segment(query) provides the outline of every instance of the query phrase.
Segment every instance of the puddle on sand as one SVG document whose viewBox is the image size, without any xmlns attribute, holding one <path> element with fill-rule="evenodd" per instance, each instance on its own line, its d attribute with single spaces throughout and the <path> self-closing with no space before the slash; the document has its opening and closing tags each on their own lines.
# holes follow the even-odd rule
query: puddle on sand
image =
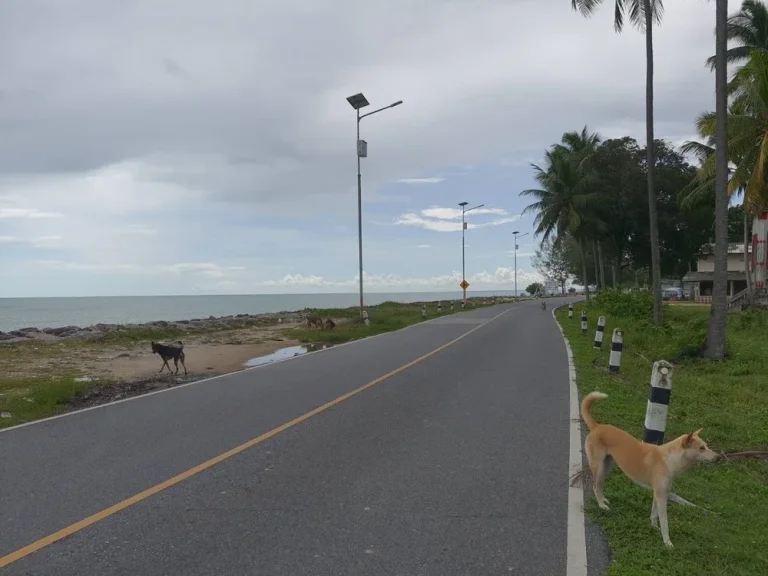
<svg viewBox="0 0 768 576">
<path fill-rule="evenodd" d="M 244 363 L 245 367 L 253 367 L 274 362 L 280 360 L 302 355 L 306 353 L 320 350 L 332 347 L 332 344 L 305 344 L 307 345 L 294 346 L 283 348 L 271 354 L 253 358 Z"/>
</svg>

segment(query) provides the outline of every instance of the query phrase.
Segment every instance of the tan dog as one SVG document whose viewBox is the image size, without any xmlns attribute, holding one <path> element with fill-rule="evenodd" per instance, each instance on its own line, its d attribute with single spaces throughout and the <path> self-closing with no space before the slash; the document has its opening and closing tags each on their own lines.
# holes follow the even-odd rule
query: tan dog
<svg viewBox="0 0 768 576">
<path fill-rule="evenodd" d="M 331 331 L 335 328 L 336 324 L 331 318 L 327 318 L 324 325 L 325 326 L 325 330 Z"/>
<path fill-rule="evenodd" d="M 667 500 L 679 498 L 670 491 L 674 478 L 681 475 L 698 462 L 715 462 L 720 456 L 711 450 L 699 436 L 701 430 L 681 436 L 660 446 L 641 442 L 626 432 L 616 427 L 595 422 L 591 415 L 591 407 L 595 401 L 607 398 L 606 393 L 592 392 L 583 399 L 581 406 L 582 416 L 590 432 L 585 439 L 585 449 L 593 479 L 595 497 L 601 509 L 608 510 L 608 501 L 603 494 L 603 486 L 614 462 L 635 483 L 653 491 L 654 497 L 651 512 L 651 523 L 655 528 L 660 524 L 664 546 L 673 547 L 669 537 L 667 511 Z"/>
<path fill-rule="evenodd" d="M 309 330 L 314 326 L 320 330 L 325 329 L 323 324 L 322 319 L 316 316 L 309 316 L 307 319 L 307 326 Z"/>
</svg>

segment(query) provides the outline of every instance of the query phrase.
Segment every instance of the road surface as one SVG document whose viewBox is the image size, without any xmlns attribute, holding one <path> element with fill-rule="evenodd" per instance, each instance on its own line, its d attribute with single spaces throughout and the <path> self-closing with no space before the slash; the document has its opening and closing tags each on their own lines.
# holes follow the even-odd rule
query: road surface
<svg viewBox="0 0 768 576">
<path fill-rule="evenodd" d="M 569 424 L 568 363 L 560 332 L 550 313 L 553 300 L 544 314 L 539 302 L 494 306 L 445 317 L 400 331 L 278 363 L 0 433 L 0 564 L 3 575 L 277 575 L 398 575 L 501 574 L 565 576 Z"/>
</svg>

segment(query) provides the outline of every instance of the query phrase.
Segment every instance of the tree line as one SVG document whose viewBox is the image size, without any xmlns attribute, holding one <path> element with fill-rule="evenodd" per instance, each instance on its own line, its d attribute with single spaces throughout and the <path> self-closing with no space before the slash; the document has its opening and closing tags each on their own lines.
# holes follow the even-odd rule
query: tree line
<svg viewBox="0 0 768 576">
<path fill-rule="evenodd" d="M 636 285 L 650 284 L 654 302 L 653 321 L 663 323 L 661 276 L 683 277 L 702 246 L 714 239 L 714 268 L 712 308 L 702 355 L 712 358 L 724 358 L 727 314 L 727 243 L 737 239 L 741 223 L 745 239 L 750 216 L 768 210 L 768 9 L 762 0 L 744 0 L 738 13 L 728 17 L 728 0 L 716 0 L 715 55 L 705 61 L 715 73 L 715 111 L 702 113 L 696 123 L 699 141 L 685 143 L 680 149 L 654 137 L 653 102 L 653 25 L 660 23 L 664 12 L 661 0 L 615 0 L 614 29 L 621 33 L 626 19 L 646 34 L 646 139 L 644 149 L 631 137 L 602 141 L 599 135 L 586 129 L 567 133 L 546 151 L 544 163 L 533 167 L 538 187 L 520 193 L 535 200 L 525 210 L 535 214 L 534 226 L 542 242 L 534 262 L 562 285 L 569 276 L 588 287 L 591 278 L 599 288 L 632 283 Z M 601 5 L 603 0 L 571 0 L 571 7 L 588 17 Z M 744 194 L 743 208 L 728 208 L 732 194 Z M 741 65 L 728 82 L 728 64 Z M 685 158 L 693 154 L 699 163 L 694 167 Z"/>
</svg>

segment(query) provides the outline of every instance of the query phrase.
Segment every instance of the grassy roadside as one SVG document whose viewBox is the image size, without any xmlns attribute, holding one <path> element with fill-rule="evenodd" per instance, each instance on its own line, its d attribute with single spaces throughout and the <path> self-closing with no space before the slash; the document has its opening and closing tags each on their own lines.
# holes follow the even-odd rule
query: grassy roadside
<svg viewBox="0 0 768 576">
<path fill-rule="evenodd" d="M 108 333 L 100 337 L 86 340 L 66 339 L 51 341 L 33 340 L 15 343 L 0 343 L 0 429 L 66 412 L 75 398 L 98 385 L 103 386 L 112 384 L 103 378 L 99 381 L 82 381 L 83 370 L 77 367 L 85 356 L 115 355 L 138 348 L 147 349 L 151 340 L 164 341 L 187 340 L 191 338 L 205 338 L 226 333 L 236 334 L 238 328 L 261 327 L 273 327 L 277 325 L 277 317 L 244 320 L 239 319 L 196 327 L 179 328 L 173 325 L 152 327 L 132 327 Z M 387 302 L 380 305 L 368 307 L 371 326 L 366 326 L 357 319 L 357 308 L 304 311 L 326 318 L 330 317 L 340 320 L 333 332 L 310 331 L 303 325 L 288 326 L 280 331 L 288 338 L 304 342 L 323 343 L 339 343 L 396 330 L 422 321 L 421 303 L 405 304 Z M 429 302 L 427 306 L 429 319 L 437 317 L 437 302 Z M 443 301 L 440 316 L 450 314 L 450 301 Z M 476 308 L 492 304 L 492 299 L 475 299 Z M 456 301 L 455 312 L 461 311 L 460 305 Z M 185 379 L 192 380 L 203 376 L 199 375 Z"/>
<path fill-rule="evenodd" d="M 652 364 L 661 358 L 675 363 L 672 395 L 665 440 L 702 428 L 702 436 L 716 451 L 768 450 L 768 327 L 768 312 L 750 311 L 731 316 L 727 333 L 731 358 L 723 362 L 710 362 L 695 358 L 706 331 L 707 309 L 665 306 L 665 326 L 659 327 L 649 324 L 644 302 L 620 302 L 609 296 L 587 308 L 590 328 L 585 336 L 581 335 L 579 317 L 583 305 L 577 305 L 573 320 L 568 320 L 566 308 L 557 311 L 557 317 L 572 347 L 580 395 L 596 389 L 608 393 L 609 399 L 597 403 L 592 411 L 596 420 L 617 425 L 641 439 Z M 632 483 L 616 469 L 606 483 L 606 494 L 611 502 L 611 511 L 602 511 L 594 504 L 590 479 L 586 511 L 605 531 L 612 556 L 608 572 L 611 576 L 670 575 L 768 575 L 768 462 L 732 458 L 713 465 L 701 465 L 675 481 L 674 492 L 713 513 L 706 514 L 700 509 L 669 505 L 670 537 L 675 547 L 668 551 L 662 546 L 660 533 L 650 525 L 651 493 Z M 610 378 L 606 370 L 613 328 L 624 329 L 624 348 L 619 379 Z M 601 352 L 592 349 L 596 321 L 599 315 L 607 316 L 606 341 Z"/>
<path fill-rule="evenodd" d="M 308 309 L 306 312 L 324 319 L 330 317 L 341 320 L 333 331 L 307 330 L 306 326 L 286 329 L 285 334 L 291 338 L 304 342 L 337 344 L 383 333 L 398 330 L 423 321 L 421 314 L 422 303 L 427 305 L 427 320 L 451 314 L 450 300 L 441 301 L 441 313 L 437 311 L 438 302 L 408 303 L 385 302 L 379 305 L 367 307 L 371 326 L 366 326 L 359 318 L 359 307 L 354 307 L 343 309 Z M 493 304 L 493 299 L 470 299 L 468 309 L 479 308 Z M 460 301 L 454 301 L 454 313 L 461 311 Z"/>
</svg>

